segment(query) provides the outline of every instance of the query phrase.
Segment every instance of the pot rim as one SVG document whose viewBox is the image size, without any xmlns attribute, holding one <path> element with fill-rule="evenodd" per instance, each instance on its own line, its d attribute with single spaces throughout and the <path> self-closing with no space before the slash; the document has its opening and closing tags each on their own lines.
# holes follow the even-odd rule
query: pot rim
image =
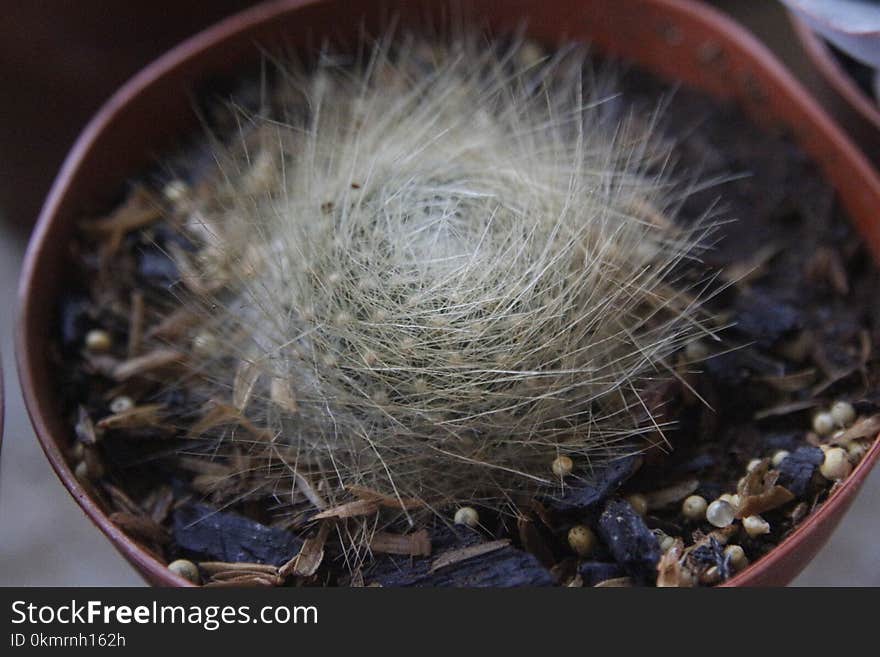
<svg viewBox="0 0 880 657">
<path fill-rule="evenodd" d="M 31 346 L 32 314 L 44 301 L 33 285 L 52 224 L 82 159 L 108 124 L 146 89 L 156 84 L 186 62 L 220 45 L 237 33 L 301 8 L 321 2 L 317 0 L 269 0 L 227 18 L 189 38 L 148 65 L 127 82 L 105 103 L 80 134 L 57 175 L 41 211 L 26 252 L 19 283 L 15 344 L 19 378 L 26 407 L 37 437 L 55 473 L 89 518 L 136 569 L 151 582 L 167 586 L 194 586 L 191 582 L 173 573 L 153 555 L 119 529 L 101 509 L 75 477 L 50 429 L 42 408 L 33 372 L 40 364 Z M 845 161 L 857 169 L 862 177 L 869 182 L 874 196 L 880 199 L 880 180 L 863 156 L 814 100 L 760 41 L 732 19 L 710 6 L 690 0 L 642 0 L 671 15 L 687 14 L 709 33 L 722 33 L 728 43 L 740 50 L 752 53 L 753 60 L 760 61 L 762 69 L 836 146 Z M 823 519 L 830 517 L 851 499 L 846 493 L 858 487 L 880 456 L 880 440 L 875 439 L 872 447 L 841 487 L 837 490 L 791 534 L 764 556 L 721 586 L 747 586 L 778 564 L 797 542 L 810 535 Z"/>
<path fill-rule="evenodd" d="M 829 49 L 827 42 L 813 31 L 802 18 L 798 17 L 794 12 L 788 11 L 789 19 L 802 46 L 810 59 L 819 71 L 823 79 L 876 130 L 880 132 L 880 101 L 874 103 L 862 90 L 842 67 Z"/>
</svg>

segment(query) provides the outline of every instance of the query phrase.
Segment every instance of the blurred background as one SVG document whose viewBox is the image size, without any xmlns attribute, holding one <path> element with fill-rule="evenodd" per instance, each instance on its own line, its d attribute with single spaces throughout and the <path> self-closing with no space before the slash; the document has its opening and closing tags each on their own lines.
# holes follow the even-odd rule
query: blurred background
<svg viewBox="0 0 880 657">
<path fill-rule="evenodd" d="M 5 432 L 0 455 L 0 585 L 69 586 L 135 586 L 144 584 L 85 516 L 54 475 L 35 438 L 18 387 L 13 346 L 17 279 L 28 236 L 43 200 L 71 144 L 90 117 L 118 86 L 144 65 L 187 36 L 254 2 L 246 0 L 127 0 L 15 0 L 4 2 L 0 33 L 0 153 L 0 309 L 0 335 L 6 403 Z M 794 583 L 799 586 L 880 586 L 880 516 L 875 510 L 880 502 L 880 469 L 876 469 L 830 542 Z M 858 122 L 823 79 L 800 46 L 782 7 L 771 0 L 714 0 L 710 3 L 732 14 L 772 48 L 803 83 L 835 114 L 864 149 L 872 146 Z"/>
</svg>

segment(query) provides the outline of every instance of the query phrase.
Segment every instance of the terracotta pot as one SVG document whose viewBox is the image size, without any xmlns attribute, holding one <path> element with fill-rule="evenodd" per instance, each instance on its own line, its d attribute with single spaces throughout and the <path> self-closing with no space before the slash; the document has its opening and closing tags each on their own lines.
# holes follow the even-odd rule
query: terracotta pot
<svg viewBox="0 0 880 657">
<path fill-rule="evenodd" d="M 325 37 L 352 42 L 362 22 L 374 31 L 389 14 L 398 14 L 403 23 L 449 9 L 444 2 L 417 3 L 400 0 L 284 0 L 261 5 L 229 19 L 185 42 L 140 73 L 110 100 L 77 141 L 47 199 L 26 258 L 20 290 L 21 305 L 17 339 L 20 377 L 26 402 L 39 439 L 58 476 L 91 519 L 151 584 L 187 586 L 109 521 L 76 480 L 62 453 L 72 436 L 72 429 L 60 414 L 48 357 L 55 303 L 65 283 L 65 247 L 73 233 L 76 219 L 88 211 L 105 210 L 125 179 L 197 124 L 190 101 L 201 81 L 235 71 L 241 63 L 259 57 L 257 45 L 314 43 Z M 784 127 L 823 169 L 874 255 L 880 261 L 880 180 L 860 153 L 764 47 L 735 23 L 702 4 L 683 0 L 477 0 L 469 4 L 474 18 L 496 28 L 516 28 L 526 20 L 530 36 L 548 43 L 574 39 L 591 40 L 597 50 L 630 59 L 661 76 L 699 88 L 720 99 L 738 101 L 756 121 Z M 851 476 L 820 509 L 774 551 L 729 581 L 728 585 L 781 585 L 790 581 L 826 541 L 880 455 L 880 443 L 876 443 Z"/>
<path fill-rule="evenodd" d="M 880 103 L 867 95 L 840 63 L 825 40 L 794 14 L 790 13 L 790 19 L 802 47 L 821 78 L 821 85 L 813 90 L 825 106 L 871 159 L 880 165 Z"/>
</svg>

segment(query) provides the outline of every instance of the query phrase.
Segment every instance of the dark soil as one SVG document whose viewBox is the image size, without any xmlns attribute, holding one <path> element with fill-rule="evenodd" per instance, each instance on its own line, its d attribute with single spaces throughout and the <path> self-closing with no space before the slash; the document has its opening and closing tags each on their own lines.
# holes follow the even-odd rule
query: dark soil
<svg viewBox="0 0 880 657">
<path fill-rule="evenodd" d="M 876 345 L 880 343 L 880 278 L 862 244 L 818 170 L 786 136 L 759 129 L 736 109 L 686 89 L 675 89 L 635 69 L 624 76 L 621 95 L 606 109 L 610 113 L 649 112 L 664 98 L 662 129 L 674 153 L 675 167 L 682 177 L 719 182 L 696 190 L 682 203 L 681 220 L 694 221 L 713 203 L 728 221 L 719 228 L 716 247 L 707 253 L 708 264 L 735 281 L 712 304 L 737 325 L 724 331 L 722 344 L 708 345 L 713 355 L 699 366 L 678 367 L 689 387 L 671 381 L 655 393 L 664 403 L 664 419 L 678 423 L 666 436 L 675 450 L 654 450 L 596 474 L 592 486 L 570 488 L 565 497 L 524 504 L 519 523 L 503 518 L 483 519 L 484 530 L 450 529 L 440 521 L 429 527 L 431 557 L 383 556 L 352 576 L 330 545 L 316 573 L 278 578 L 289 584 L 473 585 L 480 586 L 623 583 L 654 584 L 664 535 L 681 539 L 685 553 L 678 560 L 702 583 L 715 584 L 736 572 L 723 550 L 725 543 L 741 545 L 752 562 L 771 550 L 826 498 L 834 485 L 816 474 L 823 455 L 811 426 L 812 412 L 838 399 L 850 400 L 864 418 L 880 407 Z M 94 494 L 125 530 L 166 562 L 185 556 L 195 561 L 248 561 L 278 566 L 290 560 L 315 533 L 314 527 L 275 511 L 272 500 L 222 505 L 192 488 L 193 473 L 178 468 L 172 458 L 179 429 L 108 430 L 97 442 L 89 426 L 109 415 L 108 402 L 118 389 L 95 360 L 85 358 L 82 346 L 86 331 L 99 325 L 110 332 L 117 346 L 128 343 L 129 291 L 140 290 L 147 309 L 163 307 L 178 273 L 163 246 L 178 237 L 158 224 L 129 233 L 113 262 L 112 275 L 126 294 L 123 299 L 99 296 L 99 244 L 86 238 L 72 246 L 72 263 L 80 275 L 60 303 L 57 326 L 58 387 L 73 430 L 70 460 L 90 464 L 88 482 Z M 774 466 L 760 466 L 795 498 L 760 515 L 771 525 L 769 534 L 749 538 L 738 520 L 726 530 L 682 517 L 681 496 L 640 516 L 625 498 L 693 481 L 692 490 L 710 502 L 723 493 L 735 493 L 752 459 L 768 459 L 781 449 L 792 454 Z M 176 427 L 186 426 L 202 400 L 193 400 L 183 387 L 159 400 L 175 417 Z M 590 556 L 580 560 L 567 544 L 567 532 L 575 523 L 590 526 L 600 538 Z M 448 555 L 462 557 L 439 569 L 431 566 Z M 485 544 L 487 551 L 468 558 L 467 550 Z"/>
</svg>

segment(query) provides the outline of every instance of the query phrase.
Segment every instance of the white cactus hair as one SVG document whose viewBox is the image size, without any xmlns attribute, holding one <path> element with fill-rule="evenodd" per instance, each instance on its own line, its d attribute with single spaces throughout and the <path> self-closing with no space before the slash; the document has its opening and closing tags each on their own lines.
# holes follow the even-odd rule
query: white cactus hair
<svg viewBox="0 0 880 657">
<path fill-rule="evenodd" d="M 662 428 L 644 394 L 653 381 L 674 376 L 669 358 L 690 341 L 709 333 L 701 306 L 706 277 L 681 274 L 684 260 L 697 260 L 708 223 L 679 227 L 671 220 L 682 191 L 671 181 L 650 120 L 622 120 L 605 112 L 603 87 L 579 50 L 542 58 L 523 40 L 487 43 L 474 35 L 439 41 L 399 35 L 379 41 L 360 62 L 342 62 L 326 53 L 313 68 L 285 60 L 269 100 L 274 113 L 239 113 L 242 137 L 217 149 L 217 174 L 192 204 L 185 228 L 201 247 L 198 256 L 175 253 L 188 290 L 180 296 L 198 320 L 173 346 L 189 354 L 189 385 L 214 402 L 192 428 L 188 459 L 239 458 L 244 495 L 273 496 L 289 511 L 326 509 L 374 494 L 412 519 L 415 507 L 446 514 L 451 504 L 477 504 L 499 509 L 535 493 L 554 494 L 595 466 L 662 440 Z M 550 467 L 559 454 L 575 462 L 574 476 L 562 483 Z"/>
</svg>

